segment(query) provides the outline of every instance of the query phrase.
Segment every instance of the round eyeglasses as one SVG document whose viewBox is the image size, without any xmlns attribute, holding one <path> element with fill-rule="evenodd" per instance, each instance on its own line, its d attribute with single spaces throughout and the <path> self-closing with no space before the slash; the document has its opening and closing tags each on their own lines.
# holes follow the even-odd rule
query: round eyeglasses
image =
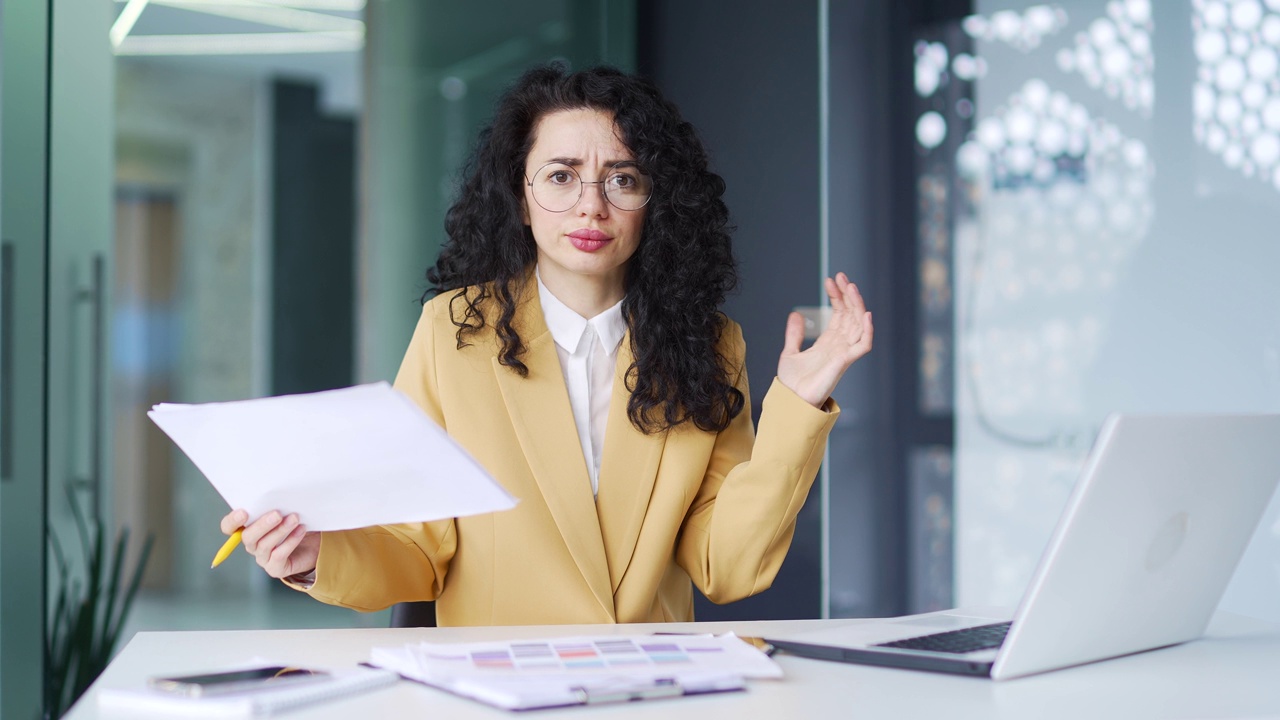
<svg viewBox="0 0 1280 720">
<path fill-rule="evenodd" d="M 583 181 L 573 167 L 554 161 L 543 166 L 531 178 L 525 177 L 536 203 L 549 212 L 565 212 L 576 206 L 582 196 L 584 185 L 599 185 L 606 201 L 619 210 L 630 211 L 638 210 L 646 205 L 652 194 L 652 180 L 633 163 L 619 163 L 609 168 L 605 174 L 605 179 L 592 182 Z"/>
</svg>

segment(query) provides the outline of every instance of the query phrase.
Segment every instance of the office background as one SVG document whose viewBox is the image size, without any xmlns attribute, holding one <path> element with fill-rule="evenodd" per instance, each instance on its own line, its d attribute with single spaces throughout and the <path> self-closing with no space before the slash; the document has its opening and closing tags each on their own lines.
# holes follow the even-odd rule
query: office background
<svg viewBox="0 0 1280 720">
<path fill-rule="evenodd" d="M 199 402 L 320 389 L 392 377 L 412 325 L 459 167 L 502 86 L 532 62 L 613 63 L 650 75 L 699 129 L 727 186 L 743 282 L 726 310 L 744 326 L 756 389 L 772 374 L 787 311 L 820 302 L 819 277 L 843 269 L 861 285 L 877 318 L 877 349 L 839 387 L 843 408 L 820 483 L 801 515 L 793 549 L 773 589 L 732 606 L 697 605 L 699 619 L 888 615 L 968 603 L 1016 603 L 1106 411 L 1280 411 L 1280 309 L 1274 217 L 1280 197 L 1280 3 L 1270 0 L 862 1 L 813 3 L 595 0 L 454 3 L 422 0 L 264 2 L 257 6 L 97 0 L 3 0 L 0 210 L 4 247 L 0 291 L 0 714 L 22 716 L 39 702 L 41 637 L 60 562 L 41 537 L 58 537 L 73 573 L 79 563 L 71 502 L 105 524 L 158 538 L 126 636 L 135 629 L 386 625 L 389 616 L 332 609 L 280 589 L 238 553 L 213 575 L 203 568 L 220 539 L 221 499 L 142 415 L 156 401 Z M 1225 608 L 1280 621 L 1280 506 L 1273 502 L 1224 599 Z"/>
</svg>

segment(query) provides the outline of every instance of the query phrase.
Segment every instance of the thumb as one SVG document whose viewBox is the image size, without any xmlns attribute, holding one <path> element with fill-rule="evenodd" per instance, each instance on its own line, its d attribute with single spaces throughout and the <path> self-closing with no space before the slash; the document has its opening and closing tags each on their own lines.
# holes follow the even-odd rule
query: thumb
<svg viewBox="0 0 1280 720">
<path fill-rule="evenodd" d="M 783 355 L 800 352 L 804 336 L 804 320 L 800 313 L 792 311 L 788 316 L 784 339 Z"/>
</svg>

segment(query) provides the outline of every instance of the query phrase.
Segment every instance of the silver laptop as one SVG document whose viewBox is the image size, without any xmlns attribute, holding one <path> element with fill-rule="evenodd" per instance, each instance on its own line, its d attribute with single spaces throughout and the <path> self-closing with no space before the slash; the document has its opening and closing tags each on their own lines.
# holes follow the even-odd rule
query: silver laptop
<svg viewBox="0 0 1280 720">
<path fill-rule="evenodd" d="M 767 639 L 777 648 L 798 656 L 1008 679 L 1181 643 L 1201 636 L 1280 479 L 1280 415 L 1252 415 L 1112 416 L 1107 419 L 1021 602 L 1013 614 L 987 610 L 955 610 L 883 620 L 854 622 L 837 628 Z"/>
</svg>

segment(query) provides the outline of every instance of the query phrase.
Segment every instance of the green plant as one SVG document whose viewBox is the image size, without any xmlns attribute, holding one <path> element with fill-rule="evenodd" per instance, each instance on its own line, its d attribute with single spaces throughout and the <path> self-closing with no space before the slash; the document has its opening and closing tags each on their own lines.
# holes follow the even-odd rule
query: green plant
<svg viewBox="0 0 1280 720">
<path fill-rule="evenodd" d="M 101 673 L 109 662 L 139 586 L 155 537 L 149 534 L 144 542 L 138 561 L 126 585 L 122 583 L 124 576 L 124 556 L 128 544 L 129 528 L 122 528 L 118 534 L 113 554 L 107 556 L 104 544 L 104 532 L 101 522 L 87 520 L 73 490 L 67 491 L 82 550 L 83 563 L 74 572 L 55 534 L 50 532 L 48 536 L 57 571 L 57 590 L 46 634 L 46 718 L 59 718 Z"/>
</svg>

